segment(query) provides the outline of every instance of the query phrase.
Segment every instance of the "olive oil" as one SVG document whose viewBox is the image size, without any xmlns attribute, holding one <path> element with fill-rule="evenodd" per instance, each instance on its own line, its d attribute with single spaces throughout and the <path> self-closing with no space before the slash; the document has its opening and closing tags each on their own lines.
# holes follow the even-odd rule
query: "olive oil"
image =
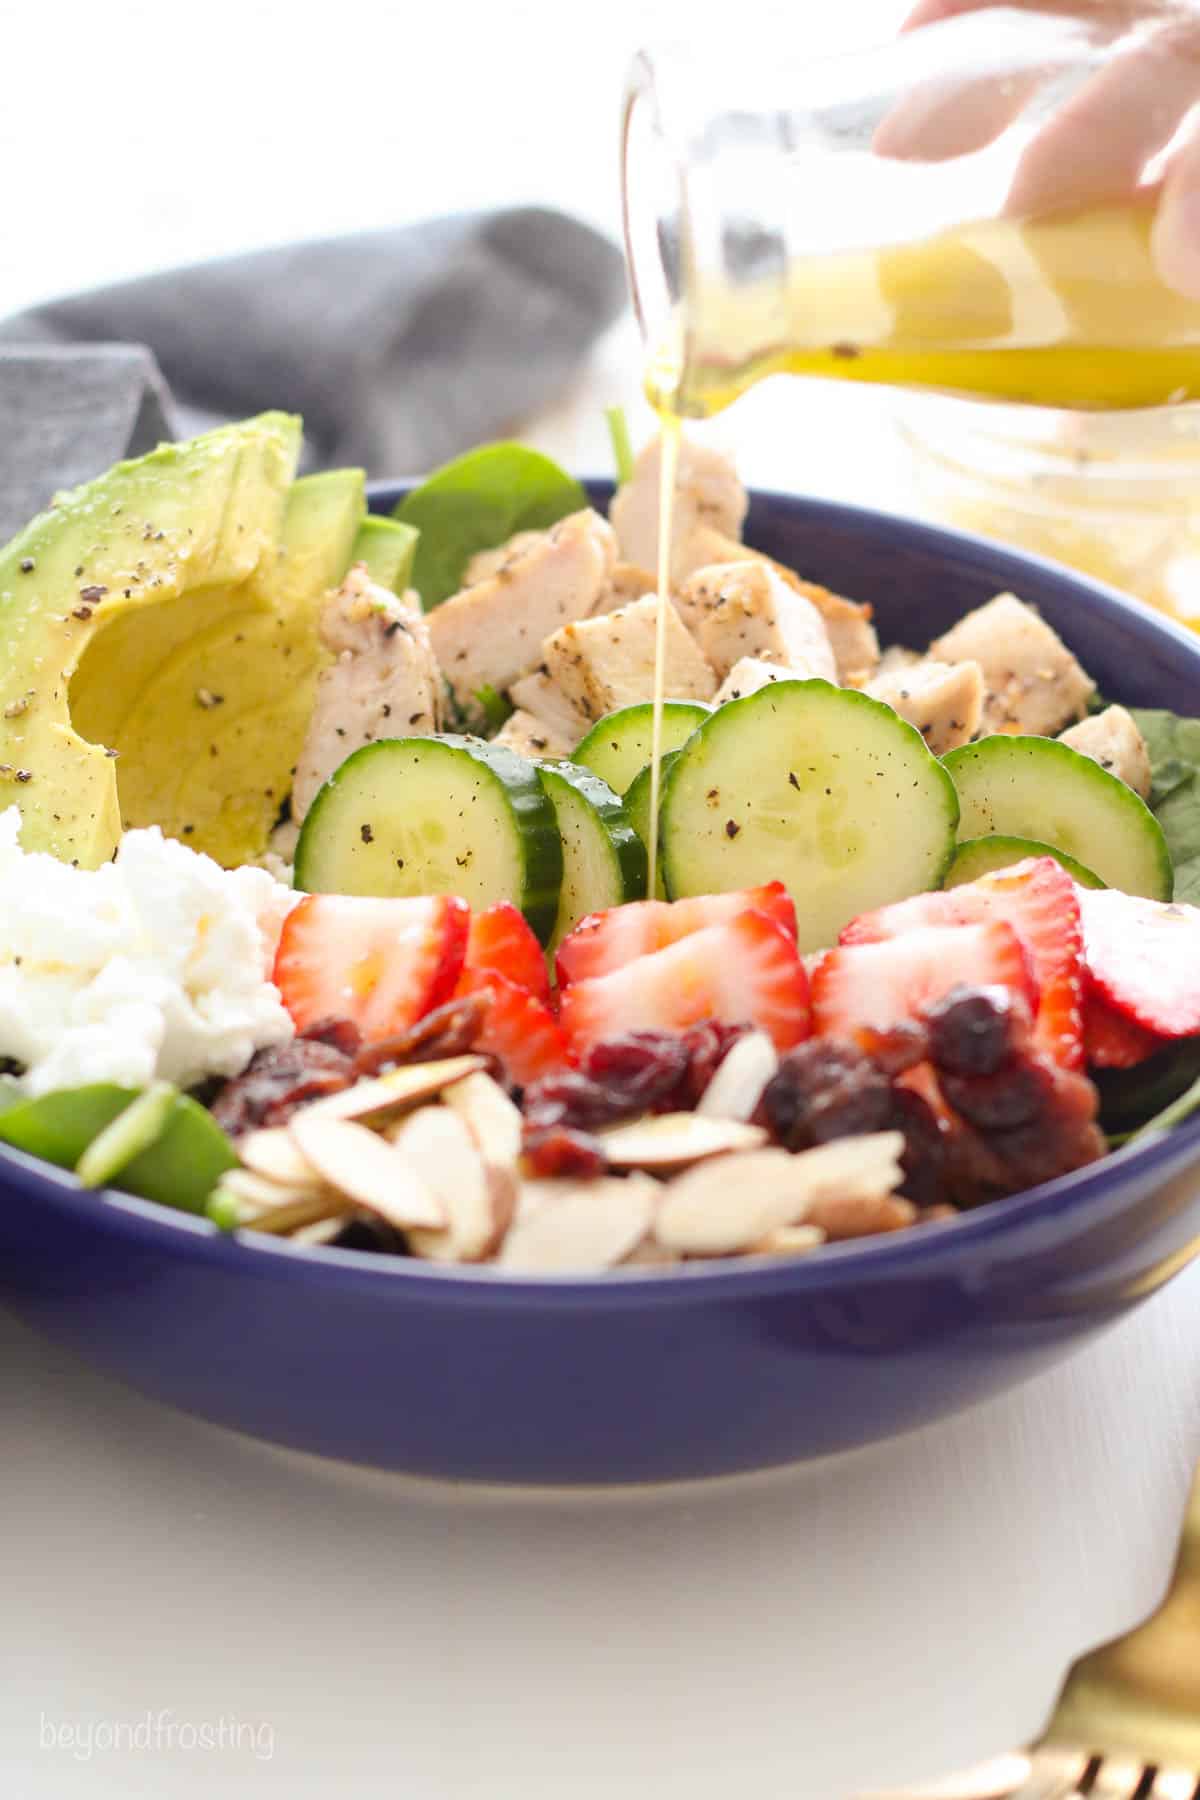
<svg viewBox="0 0 1200 1800">
<path fill-rule="evenodd" d="M 668 411 L 661 413 L 661 441 L 658 542 L 657 547 L 657 602 L 652 727 L 651 738 L 647 896 L 653 899 L 657 892 L 657 877 L 663 705 L 664 700 L 666 632 L 670 594 L 671 544 L 679 445 L 681 432 L 679 419 Z"/>
<path fill-rule="evenodd" d="M 712 416 L 769 374 L 786 373 L 953 392 L 1051 408 L 1109 411 L 1156 406 L 1200 397 L 1200 301 L 1175 293 L 1160 278 L 1152 255 L 1153 202 L 1141 197 L 1124 203 L 1025 220 L 1001 218 L 962 226 L 937 236 L 881 248 L 794 259 L 780 275 L 738 286 L 696 280 L 671 324 L 669 337 L 651 352 L 646 379 L 647 396 L 661 416 Z"/>
</svg>

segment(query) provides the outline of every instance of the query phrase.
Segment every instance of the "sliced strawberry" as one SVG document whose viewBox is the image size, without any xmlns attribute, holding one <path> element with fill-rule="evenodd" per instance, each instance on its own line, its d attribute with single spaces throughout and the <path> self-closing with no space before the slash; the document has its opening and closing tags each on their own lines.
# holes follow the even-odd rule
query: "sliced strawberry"
<svg viewBox="0 0 1200 1800">
<path fill-rule="evenodd" d="M 1089 1068 L 1130 1068 L 1145 1060 L 1163 1046 L 1163 1039 L 1114 1010 L 1096 990 L 1092 989 L 1085 998 L 1083 1010 L 1083 1036 L 1085 1060 Z"/>
<path fill-rule="evenodd" d="M 725 922 L 750 909 L 769 916 L 795 940 L 796 924 L 794 905 L 784 883 L 777 881 L 755 888 L 674 901 L 638 901 L 586 916 L 564 940 L 557 951 L 556 969 L 559 986 L 604 975 L 627 966 L 634 958 L 661 950 L 702 929 Z"/>
<path fill-rule="evenodd" d="M 459 993 L 486 991 L 491 999 L 474 1048 L 497 1058 L 511 1082 L 522 1087 L 562 1068 L 572 1060 L 564 1030 L 543 1002 L 502 975 L 489 970 L 465 971 L 459 985 Z"/>
<path fill-rule="evenodd" d="M 271 976 L 298 1031 L 329 1019 L 350 1019 L 368 1042 L 402 1031 L 452 995 L 462 969 L 471 919 L 467 902 L 455 897 L 370 898 L 318 894 L 305 897 L 286 917 Z"/>
<path fill-rule="evenodd" d="M 853 1037 L 860 1028 L 886 1029 L 919 1016 L 923 1009 L 959 984 L 974 986 L 1003 985 L 1032 1008 L 1036 997 L 1024 949 L 1012 927 L 997 919 L 986 923 L 917 926 L 893 938 L 841 946 L 824 954 L 812 977 L 813 1030 L 816 1035 Z"/>
<path fill-rule="evenodd" d="M 543 1001 L 549 1000 L 549 983 L 544 954 L 536 936 L 519 908 L 510 902 L 499 902 L 472 917 L 465 961 L 465 970 L 491 970 Z"/>
<path fill-rule="evenodd" d="M 1164 903 L 1112 890 L 1079 890 L 1085 957 L 1090 979 L 1104 1000 L 1121 1016 L 1164 1038 L 1177 1038 L 1200 1033 L 1200 908 L 1182 903 Z"/>
<path fill-rule="evenodd" d="M 994 919 L 1008 923 L 1017 933 L 1029 955 L 1037 991 L 1034 1042 L 1063 1067 L 1082 1067 L 1082 932 L 1078 891 L 1066 870 L 1051 857 L 1032 858 L 947 891 L 922 894 L 861 916 L 842 930 L 841 944 L 869 943 L 923 926 Z"/>
<path fill-rule="evenodd" d="M 750 1024 L 767 1032 L 781 1051 L 809 1035 L 808 982 L 793 937 L 772 918 L 758 911 L 743 911 L 730 920 L 695 931 L 677 941 L 595 977 L 574 981 L 563 991 L 560 1017 L 572 1047 L 579 1053 L 603 1040 L 641 1029 L 683 1030 L 708 1018 L 727 1024 Z"/>
</svg>

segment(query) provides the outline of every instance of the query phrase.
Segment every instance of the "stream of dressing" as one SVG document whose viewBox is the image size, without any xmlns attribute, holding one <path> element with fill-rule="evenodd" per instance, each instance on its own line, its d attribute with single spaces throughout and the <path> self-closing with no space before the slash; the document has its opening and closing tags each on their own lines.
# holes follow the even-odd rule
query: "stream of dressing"
<svg viewBox="0 0 1200 1800">
<path fill-rule="evenodd" d="M 662 412 L 660 416 L 660 483 L 657 551 L 657 598 L 650 768 L 648 868 L 647 897 L 652 900 L 656 897 L 659 842 L 659 809 L 661 776 L 662 724 L 665 680 L 666 632 L 670 599 L 671 544 L 678 458 L 681 430 L 679 419 Z"/>
</svg>

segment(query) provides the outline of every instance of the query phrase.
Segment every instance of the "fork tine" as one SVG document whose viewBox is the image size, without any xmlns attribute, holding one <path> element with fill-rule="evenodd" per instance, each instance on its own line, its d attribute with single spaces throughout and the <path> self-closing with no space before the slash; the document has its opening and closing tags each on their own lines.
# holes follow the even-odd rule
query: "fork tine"
<svg viewBox="0 0 1200 1800">
<path fill-rule="evenodd" d="M 1032 1759 L 1028 1781 L 1012 1796 L 1012 1800 L 1072 1800 L 1088 1791 L 1082 1785 L 1085 1775 L 1092 1769 L 1092 1759 L 1083 1751 L 1056 1748 L 1049 1750 L 1039 1750 Z M 1133 1790 L 1131 1786 L 1126 1792 L 1106 1795 L 1104 1800 L 1131 1800 Z"/>
</svg>

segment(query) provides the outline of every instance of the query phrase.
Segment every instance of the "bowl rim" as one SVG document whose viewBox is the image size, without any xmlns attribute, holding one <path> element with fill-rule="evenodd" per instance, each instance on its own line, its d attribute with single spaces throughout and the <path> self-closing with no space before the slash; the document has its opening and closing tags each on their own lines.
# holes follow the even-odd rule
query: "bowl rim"
<svg viewBox="0 0 1200 1800">
<path fill-rule="evenodd" d="M 0 1187 L 7 1168 L 16 1172 L 23 1188 L 43 1186 L 49 1199 L 88 1222 L 99 1203 L 111 1225 L 155 1248 L 187 1248 L 193 1255 L 233 1264 L 246 1275 L 271 1273 L 281 1262 L 325 1281 L 469 1304 L 493 1299 L 499 1306 L 536 1299 L 539 1305 L 598 1303 L 620 1311 L 648 1299 L 676 1304 L 802 1294 L 837 1284 L 839 1275 L 885 1282 L 912 1274 L 914 1264 L 930 1263 L 930 1273 L 1026 1226 L 1036 1214 L 1060 1223 L 1085 1207 L 1114 1180 L 1142 1173 L 1152 1178 L 1200 1158 L 1200 1114 L 1171 1130 L 1110 1152 L 1098 1161 L 995 1202 L 914 1229 L 824 1245 L 818 1255 L 797 1258 L 751 1257 L 716 1259 L 659 1271 L 652 1264 L 568 1277 L 502 1274 L 490 1265 L 442 1264 L 330 1246 L 307 1246 L 248 1230 L 233 1236 L 202 1217 L 112 1189 L 82 1189 L 71 1172 L 0 1143 Z M 1130 596 L 1043 557 L 1010 548 L 976 534 L 849 502 L 756 487 L 749 490 L 751 511 L 774 508 L 871 533 L 901 532 L 909 544 L 936 553 L 972 553 L 1002 580 L 1033 568 L 1045 580 L 1079 596 L 1108 620 L 1175 644 L 1200 674 L 1200 639 Z M 368 503 L 391 504 L 414 482 L 381 479 L 367 484 Z M 579 477 L 589 493 L 608 494 L 615 485 L 610 478 Z"/>
</svg>

